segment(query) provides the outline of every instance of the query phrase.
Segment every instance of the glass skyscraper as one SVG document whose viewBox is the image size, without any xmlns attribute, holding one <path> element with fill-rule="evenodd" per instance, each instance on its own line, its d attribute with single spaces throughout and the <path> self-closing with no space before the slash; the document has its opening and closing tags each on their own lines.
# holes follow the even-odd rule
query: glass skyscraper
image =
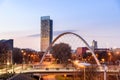
<svg viewBox="0 0 120 80">
<path fill-rule="evenodd" d="M 50 16 L 42 16 L 41 19 L 41 51 L 46 51 L 46 50 L 51 42 L 52 42 L 53 34 L 53 22 L 50 18 Z"/>
</svg>

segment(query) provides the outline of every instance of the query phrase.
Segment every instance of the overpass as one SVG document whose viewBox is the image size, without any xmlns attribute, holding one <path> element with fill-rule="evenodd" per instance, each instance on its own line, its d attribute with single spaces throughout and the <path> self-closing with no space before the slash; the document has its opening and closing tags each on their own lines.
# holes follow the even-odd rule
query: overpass
<svg viewBox="0 0 120 80">
<path fill-rule="evenodd" d="M 55 73 L 56 74 L 72 74 L 76 72 L 83 72 L 83 69 L 67 68 L 41 68 L 39 69 L 34 69 L 24 70 L 20 73 L 25 73 L 26 74 L 30 73 L 31 74 L 38 73 L 42 75 Z M 118 74 L 119 73 L 120 75 L 120 69 L 119 68 L 117 69 L 110 69 L 106 70 L 107 73 L 112 74 Z M 99 69 L 97 70 L 93 70 L 98 73 L 102 73 L 106 71 L 103 69 Z M 88 71 L 86 70 L 86 72 L 90 72 Z"/>
<path fill-rule="evenodd" d="M 37 76 L 52 75 L 65 75 L 63 74 L 70 75 L 74 76 L 79 74 L 77 73 L 81 74 L 85 73 L 89 73 L 89 70 L 86 69 L 84 72 L 84 69 L 81 68 L 77 69 L 73 68 L 75 67 L 69 68 L 40 68 L 36 67 L 38 68 L 27 68 L 21 71 L 20 74 L 18 72 L 17 76 L 13 76 L 13 78 L 7 80 L 14 80 L 15 77 L 15 79 L 20 75 L 22 74 L 25 75 L 23 74 L 27 75 L 28 75 L 28 74 L 32 76 L 32 75 Z M 97 70 L 93 69 L 93 70 L 95 73 L 103 75 L 105 73 L 107 73 L 108 76 L 111 75 L 118 77 L 120 77 L 120 66 L 108 66 L 108 68 L 105 72 L 104 68 L 100 69 L 95 69 Z"/>
</svg>

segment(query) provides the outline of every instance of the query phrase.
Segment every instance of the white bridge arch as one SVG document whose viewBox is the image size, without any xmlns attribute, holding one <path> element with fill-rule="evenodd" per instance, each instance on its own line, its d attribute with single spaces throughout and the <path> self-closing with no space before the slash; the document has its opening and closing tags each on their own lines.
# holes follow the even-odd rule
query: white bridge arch
<svg viewBox="0 0 120 80">
<path fill-rule="evenodd" d="M 101 65 L 94 52 L 89 45 L 82 37 L 75 33 L 71 32 L 67 32 L 63 33 L 56 37 L 53 41 L 49 46 L 43 56 L 40 62 L 40 65 L 42 63 L 45 56 L 51 48 L 56 41 L 61 37 L 64 35 L 71 34 L 75 35 L 77 37 L 81 40 L 83 41 L 83 42 L 90 51 L 92 54 L 98 66 L 100 66 Z"/>
</svg>

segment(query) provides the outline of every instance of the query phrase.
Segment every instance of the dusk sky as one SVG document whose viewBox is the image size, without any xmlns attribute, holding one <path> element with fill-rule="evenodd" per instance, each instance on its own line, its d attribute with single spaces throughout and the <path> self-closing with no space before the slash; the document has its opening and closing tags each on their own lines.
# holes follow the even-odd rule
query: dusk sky
<svg viewBox="0 0 120 80">
<path fill-rule="evenodd" d="M 40 17 L 43 16 L 50 16 L 53 21 L 54 37 L 63 32 L 70 31 L 71 31 L 80 35 L 91 45 L 92 40 L 94 40 L 98 41 L 98 46 L 101 47 L 108 47 L 106 48 L 115 47 L 120 47 L 120 0 L 0 0 L 0 39 L 14 39 L 14 47 L 25 48 L 31 48 L 37 50 L 39 50 L 40 46 L 39 47 L 40 41 L 39 37 L 40 29 Z"/>
</svg>

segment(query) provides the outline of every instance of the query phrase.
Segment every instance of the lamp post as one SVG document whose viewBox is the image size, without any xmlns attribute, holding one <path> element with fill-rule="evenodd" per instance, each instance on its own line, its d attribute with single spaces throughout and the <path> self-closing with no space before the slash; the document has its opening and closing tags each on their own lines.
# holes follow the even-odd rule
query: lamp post
<svg viewBox="0 0 120 80">
<path fill-rule="evenodd" d="M 108 80 L 105 78 L 107 78 L 106 75 L 107 77 L 106 73 L 107 69 L 107 67 L 108 66 L 104 65 L 104 80 Z"/>
<path fill-rule="evenodd" d="M 6 74 L 8 72 L 8 68 L 10 64 L 7 60 L 6 65 Z"/>
<path fill-rule="evenodd" d="M 108 62 L 110 63 L 111 62 L 111 58 L 112 56 L 110 52 L 108 52 L 109 60 Z"/>
<path fill-rule="evenodd" d="M 22 69 L 23 71 L 23 67 L 25 62 L 24 56 L 27 54 L 22 50 L 21 49 L 22 57 Z"/>
<path fill-rule="evenodd" d="M 22 56 L 22 71 L 23 69 L 23 52 L 25 51 L 21 50 Z"/>
<path fill-rule="evenodd" d="M 74 63 L 76 62 L 74 62 L 70 59 L 67 60 L 72 63 L 73 73 L 73 80 L 75 80 L 75 69 L 74 66 L 75 68 Z"/>
<path fill-rule="evenodd" d="M 86 66 L 84 65 L 79 65 L 80 68 L 83 68 L 84 78 L 84 80 L 86 80 Z"/>
<path fill-rule="evenodd" d="M 75 64 L 79 67 L 85 69 L 83 70 L 84 74 L 84 80 L 86 80 L 86 67 L 91 65 L 91 64 L 83 62 L 84 63 L 78 63 L 78 61 L 76 61 Z"/>
<path fill-rule="evenodd" d="M 86 80 L 86 76 L 85 69 L 85 65 L 84 67 L 84 80 Z"/>
<path fill-rule="evenodd" d="M 65 73 L 64 76 L 65 80 L 66 80 L 67 75 Z"/>
<path fill-rule="evenodd" d="M 23 68 L 24 70 L 25 58 L 26 52 L 24 52 L 23 55 Z"/>
</svg>

